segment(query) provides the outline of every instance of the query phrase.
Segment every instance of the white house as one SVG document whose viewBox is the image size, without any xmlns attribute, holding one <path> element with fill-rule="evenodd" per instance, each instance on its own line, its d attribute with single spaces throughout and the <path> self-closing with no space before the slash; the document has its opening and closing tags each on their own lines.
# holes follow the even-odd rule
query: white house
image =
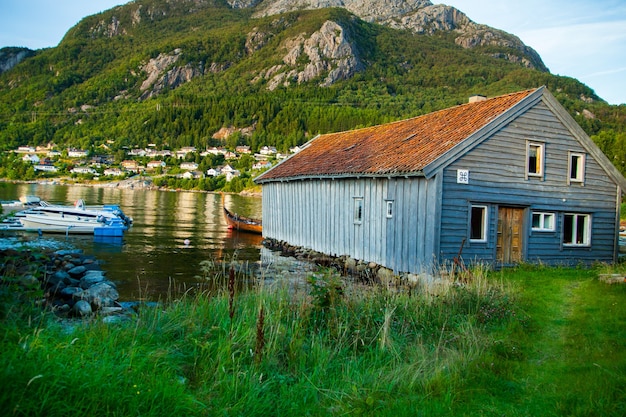
<svg viewBox="0 0 626 417">
<path fill-rule="evenodd" d="M 40 162 L 40 158 L 37 155 L 33 154 L 27 154 L 23 156 L 22 159 L 25 162 L 29 162 L 33 164 L 37 164 Z"/>
<path fill-rule="evenodd" d="M 240 174 L 240 172 L 229 165 L 225 165 L 221 170 L 221 173 L 225 175 L 227 181 L 231 181 L 234 177 L 238 177 Z"/>
<path fill-rule="evenodd" d="M 55 166 L 51 165 L 43 164 L 38 164 L 34 166 L 34 170 L 36 171 L 49 172 L 57 172 L 58 170 Z"/>
<path fill-rule="evenodd" d="M 228 152 L 226 148 L 220 147 L 221 148 L 213 147 L 212 148 L 208 148 L 205 152 L 202 153 L 202 156 L 205 156 L 209 154 L 218 155 L 224 155 Z"/>
<path fill-rule="evenodd" d="M 212 168 L 208 169 L 207 172 L 206 172 L 208 176 L 211 176 L 215 177 L 220 175 L 221 174 L 221 170 L 218 168 Z"/>
<path fill-rule="evenodd" d="M 86 157 L 88 156 L 88 152 L 89 151 L 71 148 L 69 149 L 68 150 L 68 157 L 73 158 L 81 158 Z"/>
<path fill-rule="evenodd" d="M 268 161 L 259 161 L 252 166 L 252 168 L 256 170 L 270 168 L 272 165 L 272 163 Z"/>
<path fill-rule="evenodd" d="M 202 172 L 198 171 L 188 171 L 180 175 L 183 177 L 181 178 L 190 179 L 199 179 L 204 177 L 204 175 Z"/>
<path fill-rule="evenodd" d="M 190 171 L 197 170 L 198 168 L 198 164 L 194 162 L 184 162 L 180 164 L 180 168 L 184 170 Z"/>
<path fill-rule="evenodd" d="M 109 169 L 105 169 L 103 173 L 104 173 L 105 176 L 120 176 L 125 175 L 125 171 L 124 171 L 119 168 L 107 168 Z"/>
<path fill-rule="evenodd" d="M 166 163 L 163 161 L 153 160 L 155 161 L 152 161 L 148 162 L 147 167 L 149 169 L 153 169 L 162 168 L 166 167 Z"/>
<path fill-rule="evenodd" d="M 179 150 L 175 152 L 177 158 L 180 159 L 184 159 L 188 153 L 193 153 L 197 151 L 195 147 L 184 147 Z"/>
<path fill-rule="evenodd" d="M 84 166 L 77 166 L 79 167 L 75 167 L 71 170 L 70 171 L 71 173 L 82 174 L 97 174 L 97 171 L 90 167 Z"/>
<path fill-rule="evenodd" d="M 37 150 L 33 147 L 29 146 L 19 146 L 17 150 L 18 153 L 35 153 L 36 151 Z"/>
<path fill-rule="evenodd" d="M 259 151 L 260 154 L 263 155 L 273 155 L 277 153 L 277 149 L 275 147 L 263 146 Z"/>
</svg>

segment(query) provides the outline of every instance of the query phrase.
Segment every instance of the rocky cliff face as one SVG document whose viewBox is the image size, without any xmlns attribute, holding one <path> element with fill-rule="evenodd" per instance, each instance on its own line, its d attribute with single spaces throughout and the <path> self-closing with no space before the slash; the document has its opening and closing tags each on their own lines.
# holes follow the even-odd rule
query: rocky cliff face
<svg viewBox="0 0 626 417">
<path fill-rule="evenodd" d="M 258 5 L 257 17 L 268 16 L 303 9 L 315 9 L 327 7 L 342 7 L 359 17 L 367 21 L 377 23 L 399 29 L 407 29 L 420 34 L 433 34 L 439 31 L 451 31 L 457 35 L 455 42 L 465 48 L 473 48 L 479 46 L 500 46 L 512 49 L 510 53 L 493 55 L 494 57 L 506 59 L 533 68 L 543 71 L 548 71 L 537 52 L 527 46 L 517 37 L 506 32 L 473 22 L 464 13 L 453 7 L 439 4 L 434 6 L 429 0 L 270 0 L 256 2 L 252 0 L 246 0 L 250 6 Z"/>
<path fill-rule="evenodd" d="M 27 48 L 18 48 L 10 47 L 0 49 L 0 74 L 11 69 L 20 62 L 26 58 L 32 56 L 35 52 Z"/>
<path fill-rule="evenodd" d="M 213 62 L 206 70 L 203 62 L 193 65 L 188 63 L 182 66 L 175 65 L 179 59 L 182 52 L 182 49 L 176 49 L 168 54 L 159 54 L 159 56 L 150 60 L 140 68 L 146 76 L 140 87 L 141 95 L 139 100 L 144 100 L 156 95 L 165 89 L 170 88 L 175 88 L 199 76 L 204 75 L 205 71 L 214 72 L 218 72 L 224 70 L 225 68 Z"/>
<path fill-rule="evenodd" d="M 283 46 L 287 52 L 283 58 L 283 63 L 261 71 L 255 81 L 262 79 L 268 80 L 268 89 L 273 90 L 281 84 L 287 86 L 292 82 L 299 83 L 310 81 L 327 74 L 319 86 L 328 86 L 339 80 L 349 78 L 363 67 L 358 55 L 344 29 L 337 22 L 326 21 L 319 30 L 308 36 L 303 34 L 293 39 L 288 39 Z"/>
</svg>

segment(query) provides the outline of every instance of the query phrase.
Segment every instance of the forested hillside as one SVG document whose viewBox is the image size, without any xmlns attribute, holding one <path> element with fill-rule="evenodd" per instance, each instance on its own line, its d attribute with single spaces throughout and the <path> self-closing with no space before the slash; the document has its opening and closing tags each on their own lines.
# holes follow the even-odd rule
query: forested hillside
<svg viewBox="0 0 626 417">
<path fill-rule="evenodd" d="M 266 144 L 284 151 L 320 133 L 344 130 L 410 117 L 466 102 L 469 95 L 480 94 L 491 96 L 546 85 L 622 171 L 626 173 L 626 106 L 609 106 L 581 82 L 495 57 L 506 52 L 502 47 L 487 46 L 465 49 L 455 43 L 451 31 L 423 35 L 366 22 L 341 8 L 299 11 L 254 19 L 254 8 L 234 9 L 218 0 L 201 2 L 150 0 L 141 0 L 86 18 L 69 31 L 58 47 L 40 50 L 0 76 L 0 150 L 54 143 L 58 147 L 75 147 L 104 153 L 151 144 L 164 148 L 250 145 L 254 151 Z M 227 127 L 248 128 L 249 133 L 237 133 L 222 141 L 212 137 L 220 128 Z"/>
</svg>

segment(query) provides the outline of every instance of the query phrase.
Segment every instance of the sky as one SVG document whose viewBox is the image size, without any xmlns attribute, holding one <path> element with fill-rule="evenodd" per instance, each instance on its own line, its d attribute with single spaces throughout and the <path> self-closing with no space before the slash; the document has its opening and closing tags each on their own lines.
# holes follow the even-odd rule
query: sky
<svg viewBox="0 0 626 417">
<path fill-rule="evenodd" d="M 526 44 L 538 52 L 551 73 L 576 78 L 594 90 L 596 94 L 611 104 L 626 104 L 626 1 L 621 0 L 444 0 L 440 2 L 436 0 L 432 3 L 443 3 L 458 8 L 475 22 L 488 25 L 516 35 Z M 67 31 L 85 17 L 127 2 L 122 0 L 0 0 L 0 48 L 6 46 L 19 46 L 37 49 L 56 46 Z"/>
</svg>

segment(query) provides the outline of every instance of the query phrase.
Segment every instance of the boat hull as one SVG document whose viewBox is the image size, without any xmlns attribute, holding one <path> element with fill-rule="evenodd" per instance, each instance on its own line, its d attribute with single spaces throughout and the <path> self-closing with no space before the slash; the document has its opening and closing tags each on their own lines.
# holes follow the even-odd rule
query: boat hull
<svg viewBox="0 0 626 417">
<path fill-rule="evenodd" d="M 45 233 L 84 234 L 96 234 L 100 236 L 121 236 L 127 228 L 121 220 L 104 222 L 75 216 L 60 216 L 29 213 L 19 219 L 25 231 L 29 231 Z"/>
<path fill-rule="evenodd" d="M 258 220 L 236 215 L 232 213 L 224 207 L 223 209 L 225 218 L 228 224 L 230 229 L 241 231 L 258 234 L 262 234 L 262 223 Z"/>
</svg>

